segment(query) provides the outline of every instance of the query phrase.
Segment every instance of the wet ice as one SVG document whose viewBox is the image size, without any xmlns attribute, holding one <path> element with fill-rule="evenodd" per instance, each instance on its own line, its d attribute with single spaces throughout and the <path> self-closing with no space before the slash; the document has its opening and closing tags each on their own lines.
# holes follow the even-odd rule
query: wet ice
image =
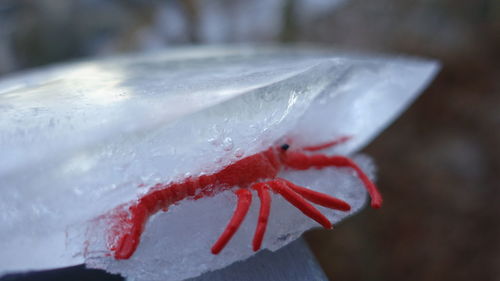
<svg viewBox="0 0 500 281">
<path fill-rule="evenodd" d="M 353 136 L 353 140 L 334 151 L 350 154 L 361 148 L 394 118 L 417 94 L 433 75 L 437 67 L 434 62 L 405 58 L 378 58 L 326 52 L 321 50 L 266 48 L 262 49 L 205 47 L 174 50 L 152 54 L 80 62 L 43 69 L 0 80 L 0 185 L 2 189 L 0 200 L 0 272 L 62 267 L 87 262 L 93 266 L 122 273 L 132 278 L 161 279 L 168 275 L 173 280 L 199 274 L 248 257 L 255 224 L 256 200 L 243 227 L 219 256 L 211 256 L 208 249 L 223 229 L 234 208 L 234 198 L 230 192 L 197 201 L 186 201 L 151 219 L 138 251 L 129 261 L 117 261 L 104 257 L 107 250 L 103 242 L 102 228 L 92 228 L 90 221 L 119 205 L 135 199 L 156 183 L 176 181 L 188 176 L 214 172 L 242 157 L 258 152 L 291 135 L 296 145 L 315 143 L 347 134 Z M 285 176 L 316 190 L 334 194 L 359 208 L 366 196 L 362 186 L 349 172 L 329 169 L 324 171 L 291 172 Z M 275 250 L 287 243 L 315 224 L 274 195 L 270 223 L 263 247 Z M 338 221 L 340 214 L 330 212 L 330 219 Z"/>
</svg>

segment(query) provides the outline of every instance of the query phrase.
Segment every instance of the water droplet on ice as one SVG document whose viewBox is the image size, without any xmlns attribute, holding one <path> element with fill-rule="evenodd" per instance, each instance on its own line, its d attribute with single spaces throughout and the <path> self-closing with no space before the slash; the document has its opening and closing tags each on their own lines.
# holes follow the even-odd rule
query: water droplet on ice
<svg viewBox="0 0 500 281">
<path fill-rule="evenodd" d="M 220 139 L 215 137 L 213 138 L 208 139 L 208 142 L 213 145 L 216 146 L 220 145 L 221 143 Z"/>
<path fill-rule="evenodd" d="M 243 150 L 239 148 L 237 150 L 236 148 L 235 155 L 237 158 L 241 158 L 244 154 Z"/>
<path fill-rule="evenodd" d="M 234 146 L 233 141 L 230 137 L 226 137 L 223 141 L 222 145 L 224 150 L 224 151 L 228 151 L 232 150 Z"/>
</svg>

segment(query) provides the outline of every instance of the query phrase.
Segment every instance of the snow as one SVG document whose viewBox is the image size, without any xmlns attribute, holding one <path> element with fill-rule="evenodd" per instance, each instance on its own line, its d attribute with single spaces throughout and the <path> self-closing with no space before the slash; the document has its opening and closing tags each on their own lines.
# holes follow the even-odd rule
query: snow
<svg viewBox="0 0 500 281">
<path fill-rule="evenodd" d="M 156 183 L 180 180 L 187 176 L 214 172 L 241 158 L 258 152 L 287 137 L 292 139 L 292 146 L 317 143 L 343 135 L 353 135 L 353 140 L 329 152 L 353 154 L 374 137 L 410 103 L 438 70 L 435 62 L 409 58 L 354 55 L 315 49 L 266 47 L 213 47 L 183 48 L 142 55 L 134 55 L 77 62 L 31 71 L 0 80 L 0 215 L 0 273 L 59 267 L 83 263 L 123 274 L 133 280 L 178 280 L 219 268 L 252 255 L 249 246 L 254 231 L 258 200 L 254 200 L 250 213 L 241 229 L 220 255 L 212 256 L 208 250 L 227 222 L 236 201 L 230 191 L 197 201 L 183 201 L 166 212 L 155 215 L 149 222 L 138 250 L 130 260 L 117 261 L 105 256 L 107 250 L 103 243 L 105 228 L 96 226 L 95 219 L 117 206 L 135 199 Z M 363 187 L 348 169 L 326 169 L 321 171 L 287 171 L 282 176 L 314 189 L 336 195 L 352 204 L 354 212 L 361 207 L 365 198 Z M 269 227 L 263 247 L 274 251 L 316 225 L 277 196 L 274 196 Z M 347 214 L 327 211 L 332 222 L 337 222 Z M 371 169 L 370 161 L 361 159 L 359 163 Z"/>
</svg>

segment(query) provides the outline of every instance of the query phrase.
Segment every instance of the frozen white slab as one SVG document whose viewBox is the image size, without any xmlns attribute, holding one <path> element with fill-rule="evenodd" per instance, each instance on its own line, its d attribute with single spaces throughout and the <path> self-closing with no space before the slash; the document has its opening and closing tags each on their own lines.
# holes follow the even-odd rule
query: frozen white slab
<svg viewBox="0 0 500 281">
<path fill-rule="evenodd" d="M 152 218 L 136 253 L 130 260 L 118 261 L 103 256 L 107 249 L 103 244 L 105 228 L 97 228 L 87 223 L 118 205 L 136 199 L 155 183 L 175 181 L 190 175 L 213 172 L 241 158 L 259 152 L 285 137 L 292 138 L 292 147 L 321 142 L 340 136 L 351 135 L 353 140 L 329 152 L 352 154 L 374 137 L 412 101 L 438 70 L 435 62 L 410 58 L 361 56 L 311 49 L 296 48 L 206 47 L 170 50 L 151 54 L 99 59 L 55 66 L 13 76 L 0 81 L 0 235 L 0 273 L 67 266 L 84 262 L 137 279 L 178 280 L 221 267 L 251 255 L 249 237 L 253 231 L 256 211 L 255 205 L 238 233 L 220 256 L 205 255 L 210 245 L 226 223 L 234 206 L 234 198 L 230 192 L 194 202 L 186 201 Z M 366 197 L 362 185 L 348 171 L 331 169 L 325 171 L 291 172 L 282 175 L 304 185 L 346 199 L 357 211 Z M 275 251 L 314 225 L 277 197 L 273 202 L 272 220 L 263 246 Z M 347 214 L 329 213 L 329 218 L 336 222 Z M 370 170 L 371 163 L 360 159 L 360 164 Z"/>
</svg>

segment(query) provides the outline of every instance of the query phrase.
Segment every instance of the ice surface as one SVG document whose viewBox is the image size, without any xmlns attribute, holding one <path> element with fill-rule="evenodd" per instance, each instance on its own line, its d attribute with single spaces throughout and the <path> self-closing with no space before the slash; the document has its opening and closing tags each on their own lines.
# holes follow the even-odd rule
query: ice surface
<svg viewBox="0 0 500 281">
<path fill-rule="evenodd" d="M 297 146 L 312 145 L 319 142 L 323 142 L 343 136 L 353 136 L 350 141 L 329 151 L 331 153 L 348 154 L 357 151 L 366 145 L 397 117 L 418 95 L 433 77 L 438 68 L 438 64 L 434 62 L 411 60 L 402 57 L 396 58 L 379 57 L 373 58 L 358 55 L 354 57 L 347 55 L 348 59 L 341 62 L 348 64 L 347 70 L 335 78 L 326 90 L 321 93 L 312 103 L 309 108 L 292 130 L 287 133 Z M 324 120 L 328 122 L 320 122 L 316 120 Z"/>
<path fill-rule="evenodd" d="M 188 176 L 214 172 L 242 157 L 261 151 L 286 136 L 292 137 L 292 145 L 315 143 L 341 135 L 353 135 L 353 140 L 335 151 L 349 154 L 358 150 L 378 133 L 412 100 L 435 73 L 437 66 L 434 62 L 405 58 L 359 56 L 302 48 L 205 47 L 171 50 L 152 54 L 99 59 L 56 66 L 14 76 L 0 81 L 0 235 L 0 273 L 67 266 L 84 262 L 84 251 L 90 265 L 125 274 L 133 279 L 180 279 L 221 267 L 252 254 L 249 247 L 255 224 L 255 203 L 242 228 L 219 256 L 211 256 L 208 249 L 226 224 L 234 206 L 234 196 L 229 192 L 194 202 L 186 201 L 151 219 L 138 250 L 130 260 L 118 261 L 104 257 L 103 228 L 92 227 L 92 219 L 146 192 L 154 183 L 176 181 Z M 358 180 L 347 170 L 328 169 L 323 171 L 287 172 L 284 176 L 314 189 L 337 195 L 351 203 L 358 210 L 366 195 Z M 263 246 L 275 251 L 315 224 L 275 195 L 272 207 L 271 222 Z M 338 221 L 343 214 L 327 211 L 332 221 Z"/>
</svg>

